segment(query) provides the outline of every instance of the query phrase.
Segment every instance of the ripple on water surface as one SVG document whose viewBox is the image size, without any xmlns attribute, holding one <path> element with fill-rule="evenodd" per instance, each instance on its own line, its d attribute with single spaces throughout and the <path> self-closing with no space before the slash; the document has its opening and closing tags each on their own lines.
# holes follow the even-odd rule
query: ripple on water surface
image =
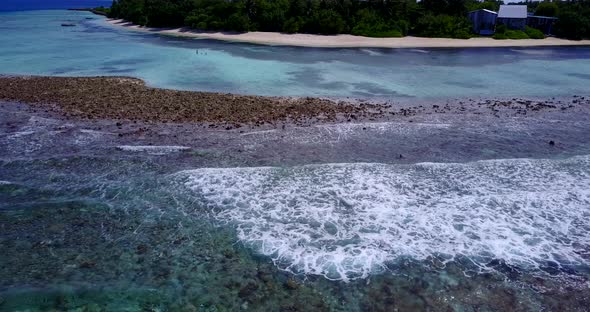
<svg viewBox="0 0 590 312">
<path fill-rule="evenodd" d="M 513 159 L 474 162 L 465 164 L 424 163 L 411 165 L 361 164 L 336 164 L 314 165 L 285 168 L 268 167 L 246 168 L 207 168 L 180 172 L 174 175 L 198 200 L 212 209 L 218 219 L 236 224 L 239 238 L 257 251 L 272 258 L 282 269 L 298 273 L 322 275 L 330 279 L 349 280 L 395 268 L 396 261 L 408 257 L 423 261 L 434 256 L 444 259 L 467 258 L 483 271 L 491 260 L 499 259 L 524 269 L 536 270 L 548 264 L 571 268 L 589 265 L 590 197 L 590 155 L 561 160 Z"/>
</svg>

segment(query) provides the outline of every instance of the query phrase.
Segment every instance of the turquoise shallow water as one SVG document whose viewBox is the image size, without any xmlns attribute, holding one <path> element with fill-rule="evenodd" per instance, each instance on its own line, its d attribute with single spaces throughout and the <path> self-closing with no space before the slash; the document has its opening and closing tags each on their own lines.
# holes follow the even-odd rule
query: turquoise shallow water
<svg viewBox="0 0 590 312">
<path fill-rule="evenodd" d="M 0 12 L 0 74 L 60 75 L 64 76 L 127 75 L 145 79 L 150 85 L 169 88 L 268 95 L 277 95 L 391 98 L 411 97 L 424 98 L 524 96 L 557 96 L 585 93 L 590 80 L 590 48 L 462 49 L 320 49 L 262 46 L 226 43 L 207 40 L 183 39 L 145 34 L 114 28 L 106 24 L 102 18 L 82 12 L 54 11 Z M 76 27 L 60 27 L 62 22 L 74 22 Z"/>
</svg>

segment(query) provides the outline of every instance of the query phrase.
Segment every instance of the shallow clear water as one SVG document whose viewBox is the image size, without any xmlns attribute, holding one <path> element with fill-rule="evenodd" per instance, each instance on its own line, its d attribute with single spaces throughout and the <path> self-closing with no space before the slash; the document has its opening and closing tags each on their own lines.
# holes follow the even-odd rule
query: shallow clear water
<svg viewBox="0 0 590 312">
<path fill-rule="evenodd" d="M 585 93 L 590 80 L 590 48 L 463 49 L 320 49 L 260 46 L 158 36 L 113 28 L 102 19 L 89 13 L 61 11 L 0 12 L 0 74 L 61 75 L 65 76 L 126 75 L 145 79 L 150 85 L 170 88 L 268 95 L 277 95 L 396 98 L 407 97 L 443 97 L 555 96 Z M 77 27 L 60 27 L 63 22 L 75 22 Z"/>
<path fill-rule="evenodd" d="M 82 122 L 29 113 L 22 105 L 9 103 L 0 106 L 0 248 L 0 310 L 109 310 L 297 310 L 304 311 L 475 310 L 553 310 L 584 311 L 590 302 L 590 164 L 590 130 L 586 110 L 516 118 L 499 118 L 491 116 L 416 116 L 415 121 L 325 125 L 248 132 L 207 130 L 194 126 L 129 124 L 121 128 L 111 121 Z M 549 138 L 558 141 L 554 147 L 547 144 Z"/>
</svg>

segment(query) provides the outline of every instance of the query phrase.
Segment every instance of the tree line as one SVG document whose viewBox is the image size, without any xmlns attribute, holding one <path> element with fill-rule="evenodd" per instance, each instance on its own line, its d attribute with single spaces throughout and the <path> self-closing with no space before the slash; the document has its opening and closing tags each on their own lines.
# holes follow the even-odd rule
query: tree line
<svg viewBox="0 0 590 312">
<path fill-rule="evenodd" d="M 482 8 L 493 10 L 497 10 L 502 1 L 488 0 L 481 2 L 477 0 L 423 0 L 419 2 L 412 0 L 114 0 L 108 17 L 124 19 L 140 25 L 154 27 L 180 27 L 185 26 L 201 30 L 246 32 L 244 31 L 266 31 L 292 33 L 331 34 L 349 34 L 373 37 L 400 37 L 408 35 L 427 37 L 471 38 L 471 24 L 466 16 L 469 11 Z M 590 0 L 537 3 L 526 2 L 532 10 L 540 10 L 546 16 L 556 16 L 560 18 L 555 29 L 559 36 L 576 39 L 590 38 Z"/>
</svg>

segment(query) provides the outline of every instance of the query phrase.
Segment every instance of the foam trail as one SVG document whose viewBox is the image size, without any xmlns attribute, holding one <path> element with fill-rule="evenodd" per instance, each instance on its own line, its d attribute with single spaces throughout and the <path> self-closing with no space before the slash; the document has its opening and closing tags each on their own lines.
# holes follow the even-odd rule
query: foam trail
<svg viewBox="0 0 590 312">
<path fill-rule="evenodd" d="M 293 272 L 321 275 L 331 279 L 347 280 L 364 277 L 383 270 L 388 263 L 407 257 L 422 260 L 438 255 L 467 257 L 481 268 L 492 259 L 502 259 L 509 264 L 532 270 L 549 261 L 564 265 L 590 265 L 590 229 L 590 155 L 561 160 L 545 160 L 523 159 L 483 161 L 463 164 L 429 163 L 410 165 L 363 164 L 336 164 L 314 165 L 285 168 L 264 167 L 254 168 L 207 168 L 180 172 L 174 175 L 204 205 L 210 208 L 218 219 L 237 225 L 238 238 L 262 254 L 270 256 L 280 268 Z"/>
<path fill-rule="evenodd" d="M 33 134 L 36 132 L 34 131 L 19 131 L 21 132 L 10 133 L 8 136 L 8 138 L 12 139 L 15 138 L 19 138 L 24 136 L 28 136 Z"/>
<path fill-rule="evenodd" d="M 381 56 L 384 54 L 382 53 L 374 50 L 368 49 L 359 49 L 363 52 L 371 56 Z"/>
<path fill-rule="evenodd" d="M 170 153 L 183 151 L 190 150 L 190 147 L 182 146 L 143 146 L 125 145 L 121 145 L 116 148 L 123 151 L 136 152 L 146 152 L 149 154 L 158 155 L 162 155 Z"/>
<path fill-rule="evenodd" d="M 520 53 L 530 55 L 548 56 L 555 53 L 552 51 L 548 49 L 511 49 L 509 50 L 513 52 Z"/>
</svg>

